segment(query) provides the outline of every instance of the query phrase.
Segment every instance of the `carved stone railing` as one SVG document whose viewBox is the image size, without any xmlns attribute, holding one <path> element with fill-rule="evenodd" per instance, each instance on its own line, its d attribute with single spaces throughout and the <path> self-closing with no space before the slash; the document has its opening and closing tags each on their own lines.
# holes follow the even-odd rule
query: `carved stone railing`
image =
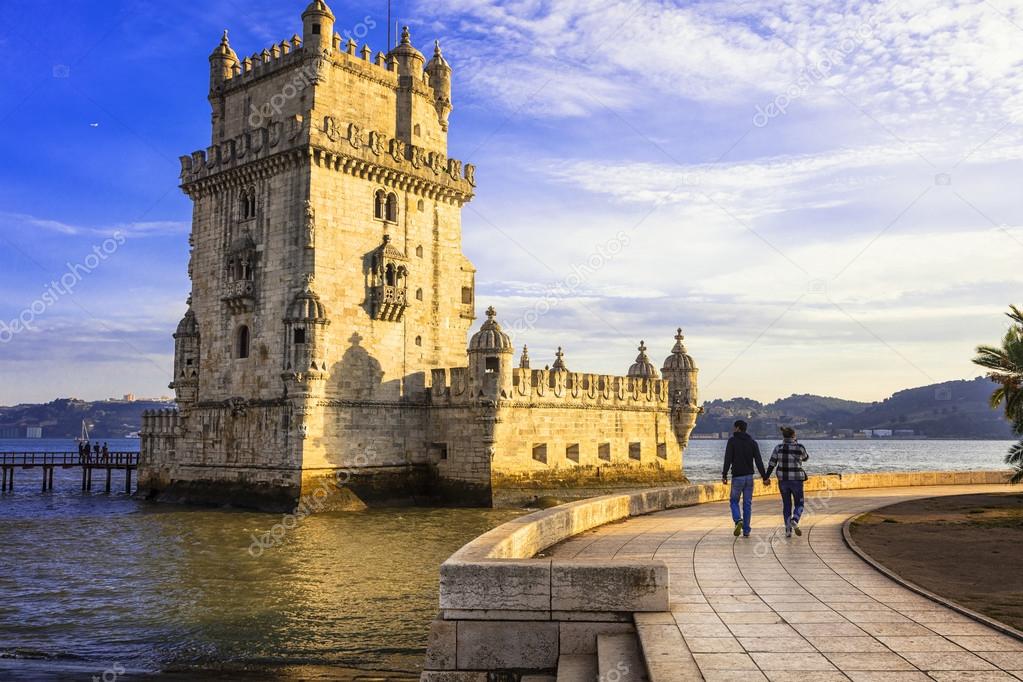
<svg viewBox="0 0 1023 682">
<path fill-rule="evenodd" d="M 251 310 L 255 300 L 255 291 L 254 282 L 250 280 L 238 280 L 225 283 L 221 300 L 227 304 L 229 309 L 233 312 L 243 312 Z"/>
<path fill-rule="evenodd" d="M 374 319 L 390 321 L 399 321 L 403 318 L 404 312 L 407 307 L 407 288 L 388 285 L 373 287 L 372 292 Z"/>
</svg>

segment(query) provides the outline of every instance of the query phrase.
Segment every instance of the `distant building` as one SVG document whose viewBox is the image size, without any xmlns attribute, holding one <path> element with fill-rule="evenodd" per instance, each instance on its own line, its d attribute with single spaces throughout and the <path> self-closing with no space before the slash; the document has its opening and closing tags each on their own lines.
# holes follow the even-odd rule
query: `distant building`
<svg viewBox="0 0 1023 682">
<path fill-rule="evenodd" d="M 0 428 L 0 438 L 10 439 L 13 438 L 19 438 L 21 433 L 20 427 L 16 426 L 4 426 Z"/>
<path fill-rule="evenodd" d="M 136 398 L 135 394 L 133 393 L 127 393 L 129 394 L 124 394 L 123 399 L 126 402 L 135 402 Z"/>
<path fill-rule="evenodd" d="M 26 438 L 33 439 L 42 439 L 42 427 L 36 426 L 26 427 Z"/>
<path fill-rule="evenodd" d="M 890 429 L 873 429 L 873 437 L 878 438 L 891 438 L 894 432 Z"/>
</svg>

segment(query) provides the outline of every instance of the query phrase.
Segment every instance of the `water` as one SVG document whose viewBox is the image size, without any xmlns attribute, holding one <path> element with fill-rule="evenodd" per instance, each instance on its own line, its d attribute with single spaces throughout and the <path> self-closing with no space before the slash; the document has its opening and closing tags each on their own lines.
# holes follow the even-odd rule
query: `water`
<svg viewBox="0 0 1023 682">
<path fill-rule="evenodd" d="M 522 513 L 517 510 L 398 509 L 315 515 L 299 521 L 276 548 L 249 553 L 254 538 L 282 521 L 282 516 L 238 511 L 185 509 L 141 503 L 122 494 L 81 495 L 79 473 L 57 470 L 54 493 L 39 493 L 40 471 L 17 471 L 16 493 L 0 496 L 0 679 L 87 679 L 119 667 L 131 671 L 185 670 L 184 679 L 208 678 L 217 671 L 227 679 L 238 679 L 245 670 L 260 676 L 310 679 L 309 667 L 332 666 L 322 679 L 332 678 L 337 667 L 415 673 L 421 666 L 428 624 L 437 612 L 438 565 L 468 540 Z M 941 441 L 809 441 L 810 472 L 972 468 L 999 468 L 1009 443 Z M 687 472 L 694 481 L 718 478 L 724 441 L 693 441 L 686 455 Z M 74 450 L 73 441 L 0 441 L 0 449 L 18 451 Z M 137 441 L 108 441 L 112 450 L 136 450 Z M 765 453 L 775 444 L 763 441 Z M 122 479 L 115 473 L 114 490 Z"/>
<path fill-rule="evenodd" d="M 905 440 L 810 440 L 802 442 L 811 457 L 805 465 L 808 475 L 816 474 L 891 471 L 948 470 L 1005 470 L 1004 457 L 1014 441 Z M 696 440 L 690 442 L 684 456 L 685 471 L 690 480 L 696 482 L 720 480 L 726 440 Z M 773 449 L 781 440 L 764 439 L 759 442 L 765 466 Z"/>
</svg>

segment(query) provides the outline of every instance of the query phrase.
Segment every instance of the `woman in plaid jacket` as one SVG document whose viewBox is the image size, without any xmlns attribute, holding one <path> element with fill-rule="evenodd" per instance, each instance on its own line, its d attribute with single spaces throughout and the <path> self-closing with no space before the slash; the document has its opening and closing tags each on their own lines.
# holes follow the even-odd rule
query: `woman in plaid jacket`
<svg viewBox="0 0 1023 682">
<path fill-rule="evenodd" d="M 793 532 L 798 536 L 802 535 L 799 522 L 804 510 L 804 481 L 808 478 L 801 464 L 810 458 L 804 447 L 796 441 L 796 431 L 790 427 L 781 427 L 784 442 L 774 448 L 764 480 L 768 484 L 771 474 L 776 471 L 783 504 L 783 514 L 785 521 L 786 537 L 791 537 Z"/>
</svg>

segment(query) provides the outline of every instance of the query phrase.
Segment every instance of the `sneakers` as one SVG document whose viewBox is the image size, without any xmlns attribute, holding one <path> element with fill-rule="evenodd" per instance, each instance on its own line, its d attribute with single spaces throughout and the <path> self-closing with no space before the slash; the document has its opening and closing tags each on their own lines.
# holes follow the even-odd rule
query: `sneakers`
<svg viewBox="0 0 1023 682">
<path fill-rule="evenodd" d="M 742 533 L 743 529 L 743 524 L 742 519 L 736 522 L 733 534 L 735 537 L 739 537 Z"/>
<path fill-rule="evenodd" d="M 798 536 L 802 536 L 802 531 L 799 526 L 798 522 L 793 522 L 792 525 L 792 531 Z"/>
<path fill-rule="evenodd" d="M 787 538 L 791 538 L 792 536 L 792 530 L 788 528 L 786 528 L 785 533 L 785 537 Z"/>
</svg>

